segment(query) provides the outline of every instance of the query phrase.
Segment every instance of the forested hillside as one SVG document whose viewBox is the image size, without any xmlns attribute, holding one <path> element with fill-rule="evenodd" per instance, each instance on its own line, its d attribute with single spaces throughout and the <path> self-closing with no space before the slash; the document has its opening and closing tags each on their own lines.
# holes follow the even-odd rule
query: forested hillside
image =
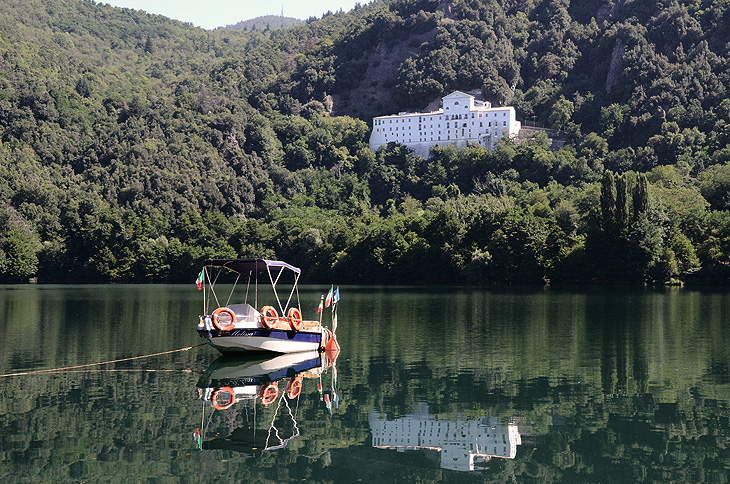
<svg viewBox="0 0 730 484">
<path fill-rule="evenodd" d="M 83 0 L 9 0 L 0 4 L 0 274 L 2 281 L 115 282 L 191 282 L 203 257 L 257 256 L 282 258 L 302 267 L 307 281 L 480 283 L 728 281 L 730 256 L 730 100 L 726 99 L 730 81 L 730 5 L 719 0 L 655 3 L 645 0 L 615 2 L 383 0 L 284 29 L 207 31 L 176 21 Z M 371 116 L 420 109 L 454 90 L 480 90 L 491 103 L 514 105 L 521 120 L 554 127 L 567 142 L 560 150 L 551 149 L 545 137 L 521 143 L 506 140 L 497 150 L 436 148 L 427 161 L 394 144 L 375 153 L 367 145 Z"/>
<path fill-rule="evenodd" d="M 293 26 L 302 23 L 302 21 L 296 18 L 271 15 L 267 15 L 247 20 L 241 21 L 225 27 L 220 27 L 217 29 L 234 30 L 252 30 L 257 29 L 261 30 L 272 29 L 276 29 Z"/>
</svg>

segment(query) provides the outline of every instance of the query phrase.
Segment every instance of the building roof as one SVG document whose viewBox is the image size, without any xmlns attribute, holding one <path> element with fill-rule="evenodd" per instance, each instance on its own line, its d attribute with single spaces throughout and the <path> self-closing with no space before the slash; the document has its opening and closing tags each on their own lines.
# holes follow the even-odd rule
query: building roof
<svg viewBox="0 0 730 484">
<path fill-rule="evenodd" d="M 458 97 L 466 97 L 473 98 L 475 97 L 471 95 L 457 90 L 447 95 L 442 98 L 443 99 Z"/>
</svg>

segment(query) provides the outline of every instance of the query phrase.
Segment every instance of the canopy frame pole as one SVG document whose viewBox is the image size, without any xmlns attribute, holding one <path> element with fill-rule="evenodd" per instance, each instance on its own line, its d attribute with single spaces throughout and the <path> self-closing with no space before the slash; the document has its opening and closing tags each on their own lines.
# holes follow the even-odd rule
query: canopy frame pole
<svg viewBox="0 0 730 484">
<path fill-rule="evenodd" d="M 235 281 L 234 282 L 233 287 L 232 287 L 225 305 L 227 307 L 232 297 L 238 282 L 241 276 L 241 273 L 236 273 L 238 274 Z"/>
<path fill-rule="evenodd" d="M 247 304 L 248 302 L 248 298 L 251 280 L 252 271 L 249 271 L 248 279 L 247 284 L 246 293 L 244 303 Z"/>
<path fill-rule="evenodd" d="M 292 271 L 294 274 L 294 280 L 292 289 L 289 294 L 286 304 L 283 307 L 276 288 L 276 287 L 285 269 L 284 266 L 280 268 L 278 273 L 276 279 L 273 278 L 270 267 L 267 264 L 267 271 L 273 290 L 275 296 L 283 317 L 286 313 L 286 308 L 288 308 L 296 289 L 297 295 L 297 301 L 298 299 L 298 281 L 301 274 L 294 271 Z"/>
<path fill-rule="evenodd" d="M 217 305 L 220 307 L 220 303 L 218 299 L 218 297 L 214 289 L 214 287 L 222 271 L 222 267 L 221 267 L 213 280 L 210 285 L 210 291 L 212 294 L 215 300 Z"/>
<path fill-rule="evenodd" d="M 282 307 L 280 299 L 277 291 L 276 286 L 283 271 L 283 269 L 279 271 L 275 281 L 271 273 L 271 270 L 267 263 L 267 272 L 269 276 L 270 281 L 272 285 L 273 292 L 283 316 L 285 312 L 284 308 Z"/>
</svg>

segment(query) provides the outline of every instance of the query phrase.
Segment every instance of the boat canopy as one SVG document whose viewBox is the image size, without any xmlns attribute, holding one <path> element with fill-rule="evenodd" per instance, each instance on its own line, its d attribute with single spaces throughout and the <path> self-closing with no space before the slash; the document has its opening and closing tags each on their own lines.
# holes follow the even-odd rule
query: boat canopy
<svg viewBox="0 0 730 484">
<path fill-rule="evenodd" d="M 223 267 L 240 274 L 251 272 L 268 272 L 276 274 L 287 268 L 297 274 L 302 273 L 300 269 L 282 261 L 268 260 L 257 258 L 246 258 L 244 259 L 209 259 L 204 261 L 204 266 L 209 267 Z"/>
</svg>

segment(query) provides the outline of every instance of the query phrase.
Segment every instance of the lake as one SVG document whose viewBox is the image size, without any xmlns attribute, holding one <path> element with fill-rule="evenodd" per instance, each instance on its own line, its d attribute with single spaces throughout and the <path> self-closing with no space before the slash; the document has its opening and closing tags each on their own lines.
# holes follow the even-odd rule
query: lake
<svg viewBox="0 0 730 484">
<path fill-rule="evenodd" d="M 288 361 L 271 358 L 220 359 L 215 349 L 203 345 L 195 330 L 203 296 L 192 286 L 0 286 L 0 374 L 26 373 L 0 377 L 2 432 L 0 436 L 0 474 L 7 483 L 78 482 L 99 483 L 300 482 L 539 483 L 728 482 L 730 478 L 730 292 L 712 290 L 628 288 L 508 288 L 340 287 L 337 336 L 342 349 L 334 363 L 323 357 Z M 304 317 L 313 317 L 324 287 L 303 286 L 301 294 Z M 32 371 L 66 367 L 65 371 L 38 374 Z M 101 366 L 78 366 L 123 359 Z"/>
</svg>

